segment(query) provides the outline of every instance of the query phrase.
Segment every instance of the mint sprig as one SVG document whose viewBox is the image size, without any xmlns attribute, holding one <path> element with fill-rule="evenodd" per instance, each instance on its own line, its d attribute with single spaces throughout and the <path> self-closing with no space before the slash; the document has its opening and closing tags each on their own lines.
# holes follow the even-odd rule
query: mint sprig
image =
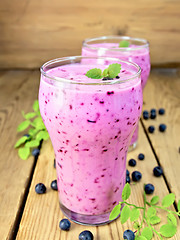
<svg viewBox="0 0 180 240">
<path fill-rule="evenodd" d="M 41 141 L 43 140 L 47 140 L 49 137 L 49 135 L 44 124 L 40 114 L 38 100 L 35 100 L 33 104 L 33 112 L 26 113 L 26 115 L 22 110 L 22 114 L 25 120 L 18 125 L 17 130 L 18 132 L 22 132 L 26 130 L 26 135 L 22 136 L 16 143 L 13 147 L 18 148 L 18 153 L 19 157 L 23 160 L 27 160 L 30 155 L 31 151 L 31 148 L 35 148 L 39 146 Z"/>
<path fill-rule="evenodd" d="M 133 221 L 133 226 L 136 230 L 135 240 L 151 240 L 154 234 L 158 236 L 161 240 L 165 237 L 168 238 L 172 237 L 176 234 L 177 230 L 177 222 L 176 215 L 180 217 L 180 199 L 178 202 L 178 212 L 168 209 L 168 207 L 172 206 L 175 200 L 175 194 L 173 193 L 167 194 L 162 200 L 161 205 L 157 205 L 159 201 L 159 196 L 153 196 L 149 203 L 147 200 L 145 190 L 143 194 L 144 200 L 144 206 L 142 207 L 137 206 L 126 201 L 130 197 L 131 189 L 129 183 L 126 184 L 122 192 L 122 201 L 117 205 L 113 208 L 108 220 L 112 220 L 116 218 L 120 215 L 120 220 L 122 224 L 126 222 L 129 218 L 132 223 Z M 159 232 L 153 226 L 161 222 L 161 218 L 157 214 L 157 209 L 161 209 L 167 212 L 167 223 L 160 226 Z M 141 210 L 142 212 L 142 217 L 141 222 L 139 219 Z M 143 229 L 143 223 L 146 222 L 146 226 Z M 121 212 L 121 205 L 125 205 L 124 206 Z"/>
<path fill-rule="evenodd" d="M 104 69 L 103 73 L 102 70 L 98 68 L 90 69 L 86 74 L 87 77 L 93 79 L 111 78 L 115 78 L 120 72 L 121 68 L 121 64 L 115 63 L 113 64 L 111 64 L 107 67 L 109 68 Z"/>
<path fill-rule="evenodd" d="M 119 47 L 121 48 L 122 47 L 129 47 L 130 43 L 129 41 L 123 40 L 119 43 Z"/>
</svg>

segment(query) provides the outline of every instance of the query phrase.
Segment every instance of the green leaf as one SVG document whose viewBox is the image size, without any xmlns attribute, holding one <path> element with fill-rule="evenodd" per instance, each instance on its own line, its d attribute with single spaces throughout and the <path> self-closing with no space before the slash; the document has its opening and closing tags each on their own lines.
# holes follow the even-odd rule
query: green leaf
<svg viewBox="0 0 180 240">
<path fill-rule="evenodd" d="M 29 127 L 30 123 L 30 121 L 28 120 L 26 120 L 22 122 L 18 125 L 17 130 L 19 132 L 23 131 L 27 128 Z"/>
<path fill-rule="evenodd" d="M 147 240 L 151 240 L 153 236 L 153 233 L 150 227 L 146 227 L 142 230 L 141 235 L 145 237 L 146 237 Z"/>
<path fill-rule="evenodd" d="M 123 40 L 119 43 L 119 47 L 129 47 L 130 44 L 129 41 Z"/>
<path fill-rule="evenodd" d="M 122 224 L 124 224 L 128 219 L 130 215 L 130 210 L 129 206 L 125 205 L 122 210 L 120 216 L 121 225 Z"/>
<path fill-rule="evenodd" d="M 97 79 L 101 79 L 102 77 L 102 73 L 101 69 L 95 68 L 94 69 L 90 69 L 86 74 L 86 75 L 88 78 Z"/>
<path fill-rule="evenodd" d="M 39 105 L 38 100 L 35 100 L 33 104 L 33 109 L 36 113 L 39 109 Z"/>
<path fill-rule="evenodd" d="M 36 134 L 39 130 L 34 128 L 30 128 L 28 132 L 29 135 L 31 136 L 35 136 Z"/>
<path fill-rule="evenodd" d="M 139 230 L 139 226 L 140 226 L 138 222 L 134 222 L 133 227 L 134 228 L 137 230 L 138 228 Z"/>
<path fill-rule="evenodd" d="M 115 78 L 120 72 L 121 68 L 121 64 L 115 63 L 114 64 L 110 64 L 108 68 L 109 77 L 111 78 Z"/>
<path fill-rule="evenodd" d="M 20 146 L 20 145 L 24 143 L 29 139 L 31 139 L 29 137 L 25 136 L 24 136 L 20 138 L 16 143 L 14 147 L 16 148 Z"/>
<path fill-rule="evenodd" d="M 44 139 L 42 140 L 47 140 L 49 137 L 49 135 L 47 131 L 41 131 L 36 135 L 36 139 L 40 141 L 40 140 Z"/>
<path fill-rule="evenodd" d="M 156 216 L 153 216 L 149 219 L 150 223 L 150 224 L 154 225 L 160 223 L 161 221 L 160 217 Z"/>
<path fill-rule="evenodd" d="M 164 224 L 166 225 L 162 225 L 160 228 L 160 234 L 165 237 L 169 237 L 169 238 L 174 236 L 176 233 L 177 229 L 175 225 L 171 224 Z"/>
<path fill-rule="evenodd" d="M 38 118 L 34 119 L 35 120 L 31 123 L 32 125 L 33 126 L 37 129 L 39 130 L 46 129 L 42 119 L 41 117 L 36 117 Z"/>
<path fill-rule="evenodd" d="M 158 203 L 159 201 L 159 196 L 156 196 L 152 197 L 152 198 L 150 202 L 150 204 L 154 205 Z"/>
<path fill-rule="evenodd" d="M 147 238 L 143 236 L 138 236 L 134 239 L 137 240 L 147 240 Z"/>
<path fill-rule="evenodd" d="M 115 206 L 111 212 L 109 218 L 109 220 L 112 220 L 118 217 L 119 213 L 120 215 L 121 204 L 119 204 Z"/>
<path fill-rule="evenodd" d="M 32 141 L 26 142 L 25 147 L 38 147 L 40 143 L 39 140 L 30 140 Z"/>
<path fill-rule="evenodd" d="M 133 208 L 130 213 L 130 218 L 131 222 L 138 220 L 138 219 L 140 215 L 140 210 L 136 208 Z"/>
<path fill-rule="evenodd" d="M 102 72 L 103 77 L 107 77 L 108 75 L 108 69 L 104 69 L 103 74 Z"/>
<path fill-rule="evenodd" d="M 27 160 L 28 156 L 29 158 L 30 152 L 30 148 L 28 147 L 21 147 L 23 148 L 19 148 L 18 153 L 19 157 L 23 160 Z"/>
<path fill-rule="evenodd" d="M 173 193 L 171 193 L 167 195 L 162 199 L 162 206 L 164 207 L 168 207 L 172 205 L 174 203 L 175 199 L 175 194 Z"/>
<path fill-rule="evenodd" d="M 167 216 L 168 222 L 169 224 L 173 224 L 173 225 L 177 226 L 177 220 L 175 216 L 173 215 L 175 214 L 169 213 Z"/>
<path fill-rule="evenodd" d="M 180 211 L 180 201 L 179 199 L 177 206 L 179 213 Z"/>
<path fill-rule="evenodd" d="M 154 207 L 150 207 L 149 209 L 148 207 L 147 213 L 147 217 L 150 218 L 156 215 L 156 209 Z"/>
<path fill-rule="evenodd" d="M 128 183 L 126 183 L 123 189 L 122 194 L 122 198 L 124 201 L 128 199 L 131 193 L 131 191 L 130 184 Z"/>
<path fill-rule="evenodd" d="M 24 115 L 25 119 L 31 119 L 35 117 L 36 115 L 36 113 L 34 112 L 30 112 Z"/>
</svg>

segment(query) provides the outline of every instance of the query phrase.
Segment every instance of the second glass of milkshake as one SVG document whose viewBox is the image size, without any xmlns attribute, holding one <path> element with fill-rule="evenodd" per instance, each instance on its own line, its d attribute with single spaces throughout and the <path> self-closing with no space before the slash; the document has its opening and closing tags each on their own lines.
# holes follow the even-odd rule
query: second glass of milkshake
<svg viewBox="0 0 180 240">
<path fill-rule="evenodd" d="M 114 57 L 118 58 L 122 60 L 129 61 L 133 62 L 137 64 L 141 67 L 141 82 L 142 88 L 143 90 L 145 86 L 150 72 L 150 63 L 149 44 L 147 40 L 139 38 L 134 38 L 126 36 L 105 36 L 101 37 L 86 39 L 83 41 L 82 52 L 82 56 L 87 56 L 91 57 L 96 56 L 110 57 Z M 133 150 L 137 146 L 138 138 L 138 124 L 137 126 L 132 137 L 131 142 L 129 147 L 129 151 Z M 120 44 L 122 42 L 128 42 L 128 46 L 126 45 L 124 46 Z"/>
</svg>

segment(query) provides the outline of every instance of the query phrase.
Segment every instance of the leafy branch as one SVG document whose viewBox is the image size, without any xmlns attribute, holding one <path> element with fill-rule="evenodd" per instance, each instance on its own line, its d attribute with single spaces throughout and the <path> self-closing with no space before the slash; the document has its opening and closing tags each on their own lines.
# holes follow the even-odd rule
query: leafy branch
<svg viewBox="0 0 180 240">
<path fill-rule="evenodd" d="M 113 209 L 109 217 L 110 221 L 116 218 L 120 215 L 120 220 L 123 225 L 130 217 L 130 221 L 133 222 L 133 226 L 136 230 L 135 240 L 151 240 L 155 233 L 161 240 L 165 237 L 168 238 L 172 237 L 176 234 L 177 230 L 177 222 L 176 215 L 180 216 L 180 199 L 178 202 L 178 212 L 168 209 L 168 207 L 172 206 L 175 200 L 175 194 L 173 193 L 168 194 L 161 200 L 161 205 L 157 205 L 159 201 L 159 196 L 153 196 L 149 203 L 147 200 L 145 190 L 143 194 L 144 206 L 142 207 L 136 206 L 135 204 L 131 204 L 126 201 L 130 196 L 131 192 L 131 186 L 127 182 L 122 192 L 122 201 L 117 204 Z M 157 210 L 155 209 L 160 209 L 164 210 L 168 213 L 167 216 L 167 223 L 160 226 L 159 232 L 153 226 L 161 222 L 161 218 L 157 214 Z M 142 219 L 143 220 L 139 221 L 140 211 L 142 211 Z M 143 223 L 145 222 L 147 226 L 143 228 Z M 125 206 L 121 209 L 121 206 Z"/>
<path fill-rule="evenodd" d="M 25 160 L 30 156 L 31 150 L 31 148 L 35 148 L 39 146 L 41 141 L 43 140 L 47 140 L 49 137 L 49 135 L 44 124 L 40 114 L 38 100 L 35 100 L 33 106 L 33 112 L 26 113 L 26 115 L 22 110 L 22 114 L 25 120 L 18 125 L 17 130 L 18 132 L 22 132 L 26 130 L 26 134 L 19 139 L 16 143 L 14 147 L 16 148 L 20 148 L 18 149 L 18 153 L 19 157 L 23 160 Z M 28 133 L 27 131 L 28 128 Z"/>
</svg>

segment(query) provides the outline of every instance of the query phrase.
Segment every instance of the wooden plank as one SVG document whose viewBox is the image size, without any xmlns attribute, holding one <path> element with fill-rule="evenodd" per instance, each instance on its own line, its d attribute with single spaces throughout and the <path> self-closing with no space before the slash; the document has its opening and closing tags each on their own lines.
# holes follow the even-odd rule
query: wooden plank
<svg viewBox="0 0 180 240">
<path fill-rule="evenodd" d="M 170 70 L 160 70 L 154 70 L 151 75 L 149 80 L 147 86 L 144 91 L 144 100 L 145 102 L 144 109 L 150 110 L 152 108 L 158 109 L 162 107 L 165 108 L 166 113 L 162 116 L 158 115 L 156 119 L 142 120 L 147 130 L 149 125 L 154 125 L 156 129 L 153 134 L 148 134 L 157 155 L 159 159 L 160 163 L 164 169 L 165 175 L 169 186 L 172 192 L 176 193 L 179 200 L 180 198 L 180 187 L 178 183 L 180 182 L 180 155 L 179 151 L 180 143 L 180 83 L 180 71 L 174 69 Z M 159 132 L 158 128 L 161 123 L 167 124 L 167 130 L 163 133 Z"/>
<path fill-rule="evenodd" d="M 39 68 L 41 64 L 48 60 L 59 57 L 65 56 L 80 55 L 82 40 L 86 38 L 105 35 L 127 35 L 144 38 L 148 39 L 151 45 L 151 56 L 152 64 L 179 63 L 180 55 L 178 48 L 180 40 L 180 27 L 179 23 L 180 7 L 180 0 L 171 1 L 159 0 L 138 0 L 116 1 L 118 0 L 107 1 L 101 0 L 97 1 L 71 0 L 67 1 L 63 0 L 43 1 L 30 0 L 21 2 L 14 0 L 11 1 L 0 1 L 0 23 L 1 27 L 0 42 L 0 68 Z"/>
<path fill-rule="evenodd" d="M 53 149 L 49 141 L 44 143 L 37 163 L 28 197 L 16 240 L 29 239 L 46 239 L 72 240 L 77 239 L 80 232 L 86 229 L 92 231 L 95 240 L 122 240 L 124 230 L 128 228 L 133 229 L 130 222 L 121 226 L 119 219 L 118 219 L 110 224 L 98 227 L 84 226 L 73 223 L 70 231 L 68 232 L 60 231 L 58 225 L 60 220 L 64 217 L 59 208 L 58 197 L 58 193 L 50 189 L 50 182 L 56 178 L 56 173 L 53 167 L 53 162 L 54 156 Z M 137 167 L 129 169 L 131 172 L 136 169 L 140 170 L 143 174 L 141 182 L 135 185 L 132 185 L 132 194 L 129 201 L 143 207 L 143 200 L 142 196 L 143 186 L 144 183 L 153 183 L 155 187 L 155 194 L 158 194 L 162 198 L 168 191 L 165 183 L 162 177 L 156 178 L 152 176 L 152 170 L 157 164 L 141 125 L 140 126 L 140 135 L 138 148 L 134 151 L 128 154 L 128 159 L 133 157 L 137 159 L 137 156 L 140 152 L 145 153 L 146 157 L 144 161 L 138 161 Z M 47 193 L 40 196 L 35 193 L 35 185 L 39 182 L 43 182 L 47 187 Z M 180 227 L 178 232 L 171 240 L 176 240 L 180 239 Z M 166 222 L 164 214 L 161 219 Z M 159 239 L 155 237 L 152 239 Z"/>
<path fill-rule="evenodd" d="M 16 71 L 9 71 L 0 75 L 0 87 L 1 91 L 0 98 L 0 169 L 0 232 L 0 239 L 4 240 L 7 239 L 11 239 L 16 226 L 16 222 L 19 216 L 20 210 L 24 196 L 29 180 L 34 162 L 34 158 L 32 157 L 27 161 L 23 161 L 19 159 L 17 150 L 14 149 L 14 144 L 22 134 L 17 134 L 16 131 L 17 126 L 22 120 L 21 111 L 23 110 L 26 112 L 31 111 L 33 102 L 37 97 L 39 74 L 28 71 L 24 72 Z"/>
</svg>

